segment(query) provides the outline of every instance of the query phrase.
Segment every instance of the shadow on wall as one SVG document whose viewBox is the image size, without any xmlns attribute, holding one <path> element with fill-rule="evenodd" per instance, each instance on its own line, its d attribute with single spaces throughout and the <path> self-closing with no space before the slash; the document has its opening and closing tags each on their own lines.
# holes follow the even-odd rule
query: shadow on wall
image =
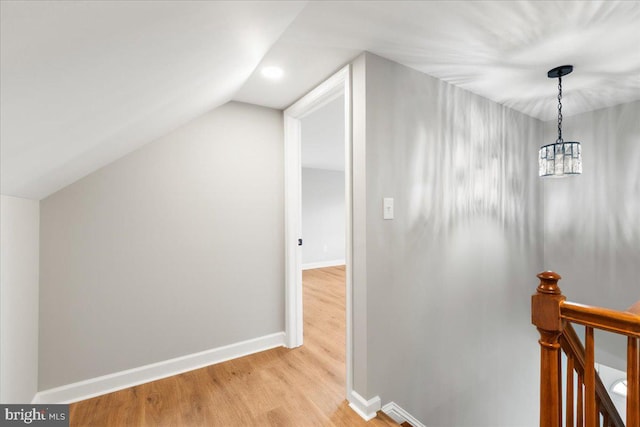
<svg viewBox="0 0 640 427">
<path fill-rule="evenodd" d="M 369 319 L 369 343 L 371 389 L 379 392 L 383 402 L 389 397 L 428 426 L 532 426 L 537 423 L 538 401 L 538 335 L 530 323 L 529 303 L 542 262 L 540 186 L 537 174 L 537 154 L 543 123 L 398 64 L 370 55 L 367 64 L 367 185 L 367 197 L 371 202 L 367 226 L 367 284 Z M 390 195 L 396 197 L 396 220 L 384 222 L 373 204 Z"/>
<path fill-rule="evenodd" d="M 637 168 L 640 163 L 640 101 L 570 117 L 565 122 L 565 133 L 582 143 L 584 153 L 583 174 L 575 179 L 549 181 L 544 183 L 545 223 L 544 243 L 545 265 L 558 271 L 563 277 L 560 286 L 568 299 L 585 304 L 598 305 L 620 310 L 624 310 L 640 299 L 640 290 L 638 286 L 640 250 L 640 173 Z M 550 122 L 546 130 L 547 135 L 552 131 Z"/>
<path fill-rule="evenodd" d="M 467 222 L 483 218 L 503 228 L 526 246 L 535 245 L 537 229 L 534 212 L 541 206 L 531 206 L 532 181 L 537 173 L 536 157 L 532 150 L 532 143 L 536 138 L 536 131 L 531 119 L 519 113 L 490 102 L 478 102 L 476 95 L 456 88 L 439 80 L 437 97 L 440 106 L 436 123 L 446 126 L 434 126 L 433 121 L 421 120 L 414 129 L 408 127 L 406 138 L 413 141 L 408 148 L 407 157 L 410 161 L 409 171 L 413 185 L 409 201 L 409 220 L 415 232 L 444 237 L 456 232 L 457 227 Z"/>
</svg>

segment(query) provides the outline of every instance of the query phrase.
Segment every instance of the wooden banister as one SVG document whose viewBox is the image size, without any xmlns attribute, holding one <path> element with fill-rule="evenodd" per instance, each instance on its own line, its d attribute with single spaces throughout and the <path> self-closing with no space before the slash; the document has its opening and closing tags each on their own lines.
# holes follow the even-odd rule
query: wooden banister
<svg viewBox="0 0 640 427">
<path fill-rule="evenodd" d="M 538 273 L 540 283 L 537 289 L 537 294 L 532 295 L 532 322 L 537 328 L 540 334 L 541 360 L 540 370 L 541 374 L 540 395 L 540 425 L 547 427 L 558 427 L 562 426 L 561 391 L 561 382 L 560 349 L 559 338 L 563 331 L 560 315 L 560 304 L 566 299 L 561 293 L 557 283 L 561 276 L 553 272 Z"/>
<path fill-rule="evenodd" d="M 573 385 L 569 386 L 569 377 L 573 383 L 573 374 L 572 370 L 576 372 L 578 379 L 578 387 L 585 382 L 579 378 L 583 378 L 585 373 L 585 349 L 573 326 L 568 322 L 564 322 L 564 331 L 559 340 L 562 349 L 567 356 L 567 390 L 573 389 Z M 595 375 L 595 383 L 596 395 L 605 417 L 609 420 L 609 424 L 604 424 L 618 427 L 624 427 L 624 422 L 617 411 L 613 402 L 605 386 L 599 376 Z M 566 397 L 567 411 L 566 426 L 573 426 L 573 415 L 569 416 L 569 405 L 573 405 L 573 398 L 568 392 Z"/>
<path fill-rule="evenodd" d="M 602 330 L 633 337 L 640 338 L 640 316 L 629 312 L 622 312 L 599 307 L 594 307 L 566 301 L 561 304 L 560 310 L 562 318 L 570 321 L 576 323 Z"/>
<path fill-rule="evenodd" d="M 602 425 L 606 427 L 624 427 L 625 425 L 595 369 L 595 351 L 594 330 L 598 329 L 628 336 L 627 391 L 627 427 L 640 427 L 640 301 L 624 312 L 584 305 L 566 301 L 557 283 L 562 277 L 556 273 L 548 271 L 537 275 L 540 281 L 537 291 L 532 297 L 532 322 L 537 328 L 540 334 L 541 359 L 540 400 L 540 427 L 559 427 L 563 425 L 562 412 L 562 379 L 560 351 L 564 351 L 567 356 L 566 391 L 566 426 L 594 427 Z M 582 344 L 570 322 L 578 323 L 585 326 L 585 345 Z M 574 379 L 578 383 L 574 391 Z"/>
</svg>

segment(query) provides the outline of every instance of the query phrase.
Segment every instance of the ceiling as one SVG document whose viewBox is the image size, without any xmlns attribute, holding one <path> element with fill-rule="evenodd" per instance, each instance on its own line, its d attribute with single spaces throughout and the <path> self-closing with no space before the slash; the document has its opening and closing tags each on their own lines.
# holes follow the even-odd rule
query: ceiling
<svg viewBox="0 0 640 427">
<path fill-rule="evenodd" d="M 30 1 L 11 2 L 2 0 L 0 4 L 0 125 L 2 194 L 40 199 L 210 110 L 230 100 L 305 5 L 299 2 L 115 1 Z"/>
<path fill-rule="evenodd" d="M 1 1 L 0 6 L 0 132 L 2 194 L 40 199 L 231 99 L 283 109 L 365 50 L 411 67 L 543 120 L 554 118 L 557 85 L 545 76 L 550 67 L 572 63 L 575 72 L 563 80 L 565 116 L 640 99 L 640 1 L 422 1 L 281 1 L 234 2 L 212 1 L 125 1 L 77 2 Z M 286 73 L 280 81 L 266 81 L 259 72 L 263 65 L 280 65 Z"/>
</svg>

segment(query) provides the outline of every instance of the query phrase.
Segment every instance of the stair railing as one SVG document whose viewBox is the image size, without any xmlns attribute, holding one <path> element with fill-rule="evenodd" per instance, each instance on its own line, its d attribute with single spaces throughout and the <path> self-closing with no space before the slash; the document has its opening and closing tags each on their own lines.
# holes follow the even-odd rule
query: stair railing
<svg viewBox="0 0 640 427">
<path fill-rule="evenodd" d="M 536 275 L 541 280 L 536 292 L 532 297 L 532 322 L 537 328 L 541 337 L 539 341 L 541 347 L 540 384 L 540 427 L 576 426 L 581 427 L 624 427 L 625 425 L 595 369 L 595 353 L 594 328 L 627 336 L 628 341 L 627 352 L 627 427 L 640 427 L 640 301 L 625 312 L 583 305 L 566 301 L 557 283 L 562 277 L 556 273 L 548 271 Z M 567 355 L 566 395 L 566 417 L 563 425 L 561 350 Z M 585 326 L 585 342 L 584 347 L 570 323 L 579 324 Z M 577 376 L 577 385 L 574 390 L 574 375 Z"/>
</svg>

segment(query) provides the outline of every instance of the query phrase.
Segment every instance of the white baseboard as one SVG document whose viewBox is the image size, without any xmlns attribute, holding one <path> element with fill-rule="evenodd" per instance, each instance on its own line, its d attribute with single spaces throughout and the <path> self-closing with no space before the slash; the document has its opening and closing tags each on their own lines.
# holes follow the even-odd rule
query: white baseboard
<svg viewBox="0 0 640 427">
<path fill-rule="evenodd" d="M 301 265 L 302 270 L 306 270 L 320 268 L 339 266 L 345 265 L 345 260 L 343 259 L 338 259 L 340 260 L 335 260 L 316 262 L 302 264 L 302 267 Z"/>
<path fill-rule="evenodd" d="M 391 418 L 399 424 L 406 422 L 410 424 L 414 427 L 426 427 L 426 426 L 409 413 L 394 402 L 391 402 L 386 404 L 382 407 L 382 411 Z"/>
<path fill-rule="evenodd" d="M 268 335 L 217 348 L 131 369 L 38 392 L 31 403 L 37 404 L 72 403 L 141 384 L 164 378 L 247 355 L 285 345 L 285 335 L 283 331 L 277 333 Z"/>
<path fill-rule="evenodd" d="M 381 410 L 381 401 L 378 395 L 368 400 L 366 400 L 359 394 L 355 391 L 351 390 L 349 398 L 349 406 L 361 417 L 365 420 L 368 421 L 376 417 L 377 411 Z"/>
</svg>

